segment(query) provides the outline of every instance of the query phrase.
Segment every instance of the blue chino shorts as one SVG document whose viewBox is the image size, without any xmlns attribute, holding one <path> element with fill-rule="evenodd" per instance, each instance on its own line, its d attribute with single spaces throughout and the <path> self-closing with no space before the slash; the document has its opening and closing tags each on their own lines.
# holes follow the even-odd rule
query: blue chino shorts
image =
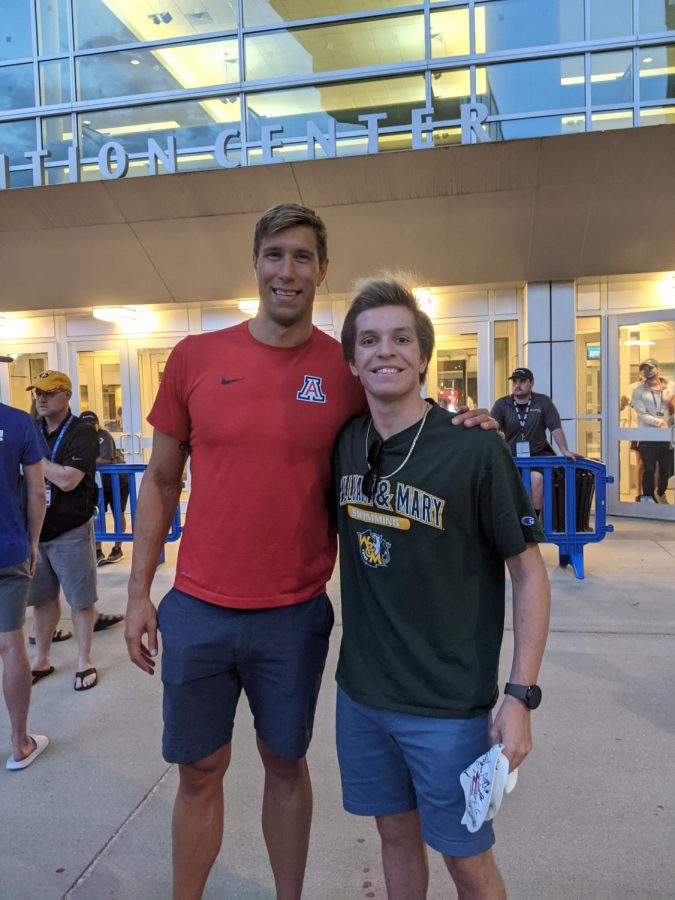
<svg viewBox="0 0 675 900">
<path fill-rule="evenodd" d="M 453 719 L 418 716 L 359 704 L 338 687 L 336 719 L 337 747 L 345 810 L 356 815 L 385 816 L 418 810 L 424 842 L 446 856 L 461 857 L 475 856 L 488 850 L 495 842 L 491 820 L 472 835 L 461 821 L 465 808 L 465 796 L 458 777 L 464 768 L 489 749 L 490 714 L 468 719 Z"/>
<path fill-rule="evenodd" d="M 231 741 L 237 704 L 242 688 L 247 696 L 258 738 L 274 753 L 286 759 L 300 759 L 305 756 L 311 739 L 316 705 L 334 619 L 331 602 L 325 593 L 301 604 L 260 610 L 244 610 L 221 607 L 172 588 L 162 600 L 158 609 L 158 622 L 162 640 L 162 667 L 164 728 L 163 756 L 170 763 L 191 763 L 207 757 Z"/>
</svg>

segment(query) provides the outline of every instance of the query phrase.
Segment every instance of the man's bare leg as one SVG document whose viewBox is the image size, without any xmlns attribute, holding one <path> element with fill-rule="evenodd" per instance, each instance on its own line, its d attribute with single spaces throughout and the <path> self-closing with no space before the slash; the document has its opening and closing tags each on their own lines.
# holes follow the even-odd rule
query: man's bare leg
<svg viewBox="0 0 675 900">
<path fill-rule="evenodd" d="M 543 475 L 539 472 L 531 471 L 531 500 L 533 508 L 538 511 L 542 510 L 543 506 Z"/>
<path fill-rule="evenodd" d="M 10 632 L 0 633 L 0 655 L 3 665 L 2 687 L 11 725 L 11 740 L 14 759 L 18 761 L 30 755 L 35 748 L 34 743 L 27 734 L 27 719 L 31 693 L 31 669 L 24 642 L 23 628 Z"/>
<path fill-rule="evenodd" d="M 416 811 L 375 818 L 381 841 L 381 852 L 388 900 L 422 900 L 426 897 L 429 877 L 427 851 L 421 835 L 419 816 Z"/>
<path fill-rule="evenodd" d="M 492 850 L 488 850 L 476 856 L 470 857 L 459 857 L 443 856 L 445 863 L 454 881 L 458 894 L 458 900 L 506 900 L 506 892 L 503 880 L 495 862 Z"/>
<path fill-rule="evenodd" d="M 78 658 L 77 671 L 85 671 L 93 666 L 91 649 L 93 634 L 93 629 L 96 617 L 95 603 L 84 609 L 72 609 L 72 618 L 75 635 L 78 645 Z M 93 673 L 82 679 L 82 686 L 86 687 L 94 683 L 96 677 Z"/>
<path fill-rule="evenodd" d="M 35 640 L 35 652 L 30 667 L 35 670 L 44 670 L 49 668 L 51 647 L 53 634 L 58 625 L 60 618 L 60 603 L 58 599 L 33 608 L 33 625 Z"/>
<path fill-rule="evenodd" d="M 308 851 L 313 802 L 312 791 L 306 759 L 288 760 L 276 755 L 258 739 L 258 748 L 265 770 L 265 780 L 262 819 L 262 828 L 275 881 L 277 900 L 297 900 L 301 897 Z"/>
<path fill-rule="evenodd" d="M 223 794 L 223 779 L 231 760 L 231 744 L 228 743 L 208 757 L 193 763 L 179 765 L 180 782 L 174 806 L 172 828 L 173 852 L 173 900 L 200 900 L 209 874 L 222 844 L 224 807 Z"/>
</svg>

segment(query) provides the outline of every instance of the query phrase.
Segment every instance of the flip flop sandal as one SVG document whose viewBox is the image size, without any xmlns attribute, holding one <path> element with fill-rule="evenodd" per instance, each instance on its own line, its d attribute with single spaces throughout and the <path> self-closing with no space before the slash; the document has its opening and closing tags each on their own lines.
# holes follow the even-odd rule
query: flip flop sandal
<svg viewBox="0 0 675 900">
<path fill-rule="evenodd" d="M 26 757 L 21 760 L 15 760 L 13 756 L 6 761 L 6 770 L 21 770 L 26 768 L 33 763 L 38 756 L 46 749 L 49 743 L 49 738 L 45 735 L 29 735 L 35 744 L 35 749 Z"/>
<path fill-rule="evenodd" d="M 79 671 L 75 674 L 74 690 L 79 692 L 88 690 L 93 688 L 98 684 L 97 675 L 97 668 L 92 667 L 85 670 Z M 94 681 L 88 685 L 84 685 L 83 680 L 93 674 L 95 677 Z M 80 678 L 80 687 L 77 686 L 77 679 Z"/>
<path fill-rule="evenodd" d="M 72 632 L 59 628 L 54 631 L 52 638 L 53 643 L 65 641 L 72 638 Z M 36 641 L 34 636 L 29 636 L 28 641 L 29 645 L 35 645 Z"/>
<path fill-rule="evenodd" d="M 49 668 L 40 670 L 32 670 L 32 686 L 42 679 L 47 677 L 52 674 L 55 670 L 55 666 L 50 666 Z"/>
<path fill-rule="evenodd" d="M 113 626 L 123 621 L 125 616 L 121 614 L 113 615 L 99 614 L 95 622 L 93 629 L 94 632 L 98 632 Z"/>
</svg>

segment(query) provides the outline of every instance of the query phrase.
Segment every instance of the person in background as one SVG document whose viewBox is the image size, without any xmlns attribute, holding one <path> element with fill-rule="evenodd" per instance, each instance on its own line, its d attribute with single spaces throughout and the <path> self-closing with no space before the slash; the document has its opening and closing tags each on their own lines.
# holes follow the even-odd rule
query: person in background
<svg viewBox="0 0 675 900">
<path fill-rule="evenodd" d="M 31 765 L 50 743 L 46 735 L 29 734 L 27 723 L 31 692 L 31 667 L 25 647 L 23 631 L 27 603 L 38 554 L 39 537 L 46 510 L 46 496 L 43 469 L 43 459 L 47 448 L 27 413 L 0 403 L 0 548 L 0 656 L 3 666 L 3 694 L 10 720 L 12 752 L 6 763 L 7 770 L 21 770 Z M 26 519 L 22 507 L 22 473 L 25 487 Z"/>
<path fill-rule="evenodd" d="M 101 427 L 97 413 L 88 409 L 80 414 L 80 419 L 93 427 L 96 431 L 99 444 L 99 452 L 96 462 L 97 468 L 102 465 L 110 465 L 114 463 L 117 456 L 117 452 L 113 437 L 107 430 Z M 96 552 L 97 566 L 115 563 L 121 561 L 124 557 L 121 542 L 116 541 L 107 559 L 102 550 L 101 542 L 96 542 Z M 119 477 L 121 520 L 122 531 L 126 531 L 126 517 L 124 513 L 128 501 L 129 491 L 128 475 L 121 473 Z M 101 475 L 104 501 L 103 508 L 114 512 L 112 477 L 108 472 Z"/>
<path fill-rule="evenodd" d="M 639 370 L 642 382 L 633 389 L 630 406 L 636 411 L 639 428 L 650 428 L 669 429 L 669 418 L 673 415 L 675 402 L 675 384 L 662 377 L 660 373 L 660 364 L 655 358 L 649 358 L 640 363 Z M 640 440 L 637 448 L 643 463 L 642 488 L 641 499 L 665 504 L 669 503 L 666 494 L 669 480 L 673 473 L 673 452 L 668 441 L 648 441 Z"/>
<path fill-rule="evenodd" d="M 550 398 L 546 395 L 534 392 L 534 374 L 528 367 L 517 367 L 509 378 L 513 384 L 512 394 L 499 398 L 492 407 L 491 416 L 496 419 L 514 457 L 546 456 L 555 455 L 554 451 L 547 439 L 547 429 L 558 446 L 562 455 L 572 459 L 580 458 L 579 454 L 569 449 L 558 411 Z M 532 502 L 536 512 L 540 515 L 543 504 L 543 476 L 540 471 L 532 470 L 531 475 Z"/>
</svg>

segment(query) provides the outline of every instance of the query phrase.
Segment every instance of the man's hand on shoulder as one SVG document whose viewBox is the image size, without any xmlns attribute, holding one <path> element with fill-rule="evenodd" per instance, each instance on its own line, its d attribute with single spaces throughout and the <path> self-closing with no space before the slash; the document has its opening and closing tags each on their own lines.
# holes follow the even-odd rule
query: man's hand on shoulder
<svg viewBox="0 0 675 900">
<path fill-rule="evenodd" d="M 521 700 L 508 695 L 505 696 L 493 723 L 490 733 L 491 744 L 504 743 L 504 753 L 509 760 L 509 767 L 511 771 L 519 766 L 532 749 L 531 725 L 530 720 L 531 712 Z"/>
<path fill-rule="evenodd" d="M 157 621 L 156 610 L 148 595 L 136 597 L 130 594 L 126 612 L 124 633 L 129 656 L 132 662 L 148 674 L 154 674 L 155 660 L 157 653 Z M 143 642 L 143 638 L 147 633 L 147 647 Z"/>
<path fill-rule="evenodd" d="M 458 413 L 452 418 L 452 425 L 463 425 L 468 428 L 478 426 L 484 430 L 496 430 L 504 438 L 503 434 L 499 429 L 499 424 L 490 414 L 488 410 L 484 408 L 478 408 L 470 410 L 465 407 L 460 407 Z"/>
</svg>

